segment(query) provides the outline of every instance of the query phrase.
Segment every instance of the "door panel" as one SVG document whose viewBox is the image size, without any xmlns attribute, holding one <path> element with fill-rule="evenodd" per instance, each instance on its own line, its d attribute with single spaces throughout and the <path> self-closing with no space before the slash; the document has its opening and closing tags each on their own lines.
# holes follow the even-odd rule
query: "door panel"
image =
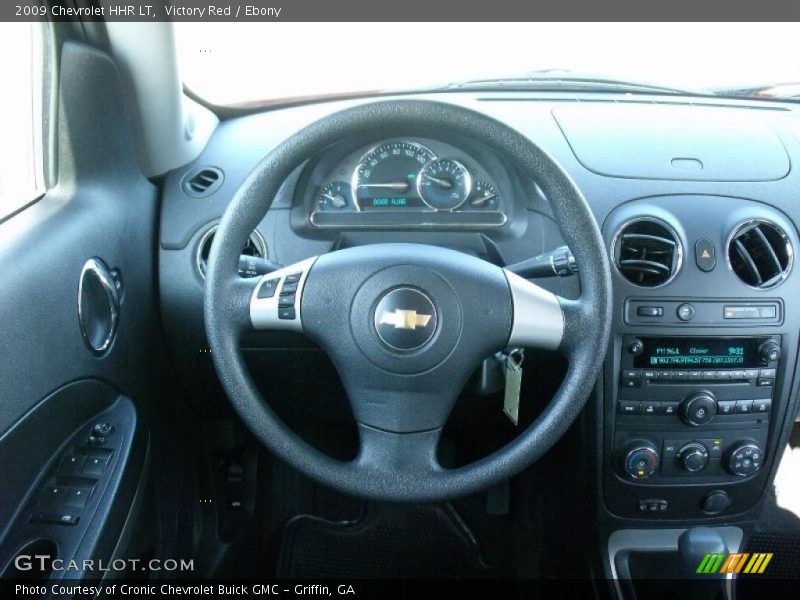
<svg viewBox="0 0 800 600">
<path fill-rule="evenodd" d="M 154 257 L 157 224 L 157 188 L 142 176 L 136 158 L 119 73 L 107 54 L 71 40 L 61 47 L 58 93 L 57 153 L 58 183 L 38 202 L 0 224 L 0 419 L 0 546 L 10 541 L 10 532 L 18 532 L 20 519 L 30 522 L 32 505 L 45 479 L 78 485 L 83 479 L 64 479 L 53 464 L 71 443 L 93 451 L 85 433 L 114 406 L 124 416 L 116 436 L 126 444 L 107 446 L 115 458 L 108 472 L 117 483 L 113 486 L 100 476 L 91 514 L 82 514 L 83 525 L 92 524 L 79 550 L 81 558 L 112 550 L 138 488 L 142 486 L 147 448 L 146 408 L 160 391 L 163 356 L 155 288 Z M 83 339 L 78 316 L 78 287 L 81 270 L 89 258 L 99 258 L 120 276 L 119 328 L 109 349 L 100 356 L 90 351 Z M 54 524 L 37 535 L 58 537 L 65 528 Z M 0 566 L 9 557 L 0 555 Z"/>
</svg>

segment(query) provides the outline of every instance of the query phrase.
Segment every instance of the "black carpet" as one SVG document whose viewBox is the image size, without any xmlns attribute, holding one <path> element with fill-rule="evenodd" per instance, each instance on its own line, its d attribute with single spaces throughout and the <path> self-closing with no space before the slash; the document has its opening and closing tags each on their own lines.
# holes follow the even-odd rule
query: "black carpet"
<svg viewBox="0 0 800 600">
<path fill-rule="evenodd" d="M 485 576 L 487 570 L 483 563 L 475 538 L 450 505 L 436 506 L 393 506 L 369 504 L 364 516 L 354 521 L 335 522 L 308 515 L 301 515 L 290 520 L 284 529 L 277 573 L 278 577 L 308 579 L 329 578 L 464 578 Z"/>
</svg>

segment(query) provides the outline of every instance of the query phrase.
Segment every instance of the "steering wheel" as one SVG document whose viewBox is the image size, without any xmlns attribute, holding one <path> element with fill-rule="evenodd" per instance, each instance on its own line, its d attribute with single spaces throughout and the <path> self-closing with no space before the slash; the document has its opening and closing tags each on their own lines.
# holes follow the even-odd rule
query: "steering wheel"
<svg viewBox="0 0 800 600">
<path fill-rule="evenodd" d="M 566 431 L 584 407 L 601 367 L 611 332 L 611 280 L 609 264 L 599 228 L 581 193 L 556 161 L 520 133 L 483 114 L 449 104 L 424 101 L 387 101 L 361 105 L 327 116 L 291 136 L 263 159 L 238 190 L 220 222 L 208 263 L 204 302 L 205 325 L 216 371 L 233 406 L 258 439 L 275 454 L 312 479 L 346 493 L 370 499 L 398 502 L 440 501 L 472 493 L 510 478 L 540 458 Z M 296 167 L 333 143 L 358 135 L 379 138 L 398 136 L 459 136 L 484 142 L 523 176 L 536 181 L 548 199 L 562 233 L 580 266 L 581 295 L 578 300 L 565 299 L 480 258 L 451 250 L 420 244 L 378 244 L 339 250 L 308 259 L 254 280 L 240 278 L 237 269 L 241 248 L 269 208 L 281 185 Z M 541 415 L 508 445 L 478 461 L 452 470 L 439 465 L 435 452 L 443 426 L 464 385 L 483 359 L 508 346 L 535 347 L 562 351 L 570 364 L 559 389 Z M 304 333 L 330 355 L 344 386 L 359 430 L 360 448 L 356 458 L 346 463 L 313 448 L 287 427 L 266 404 L 245 366 L 239 342 L 254 329 L 292 330 Z"/>
</svg>

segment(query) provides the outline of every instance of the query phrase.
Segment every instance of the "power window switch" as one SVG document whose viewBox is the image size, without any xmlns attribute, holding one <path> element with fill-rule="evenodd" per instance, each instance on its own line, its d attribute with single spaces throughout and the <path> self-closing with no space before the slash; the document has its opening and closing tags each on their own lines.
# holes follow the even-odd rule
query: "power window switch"
<svg viewBox="0 0 800 600">
<path fill-rule="evenodd" d="M 85 455 L 74 454 L 70 454 L 63 457 L 59 466 L 58 474 L 64 476 L 78 476 L 81 474 L 86 457 Z"/>
<path fill-rule="evenodd" d="M 40 499 L 40 505 L 48 507 L 59 507 L 63 505 L 67 496 L 69 487 L 59 485 L 47 487 L 42 493 Z"/>
<path fill-rule="evenodd" d="M 82 471 L 82 475 L 88 477 L 100 477 L 104 471 L 109 461 L 110 455 L 89 455 L 86 459 Z"/>
<path fill-rule="evenodd" d="M 69 488 L 69 492 L 66 497 L 64 504 L 67 507 L 81 509 L 85 507 L 94 488 L 90 486 L 73 486 Z"/>
<path fill-rule="evenodd" d="M 33 515 L 31 519 L 31 523 L 54 524 L 73 526 L 79 522 L 79 517 L 76 515 L 71 513 L 45 512 L 40 512 Z"/>
</svg>

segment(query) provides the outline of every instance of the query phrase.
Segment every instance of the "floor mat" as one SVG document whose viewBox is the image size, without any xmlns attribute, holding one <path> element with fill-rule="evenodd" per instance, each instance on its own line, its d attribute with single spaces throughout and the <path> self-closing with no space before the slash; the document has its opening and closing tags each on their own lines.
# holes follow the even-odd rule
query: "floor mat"
<svg viewBox="0 0 800 600">
<path fill-rule="evenodd" d="M 286 578 L 449 578 L 482 577 L 487 572 L 474 536 L 450 505 L 434 506 L 393 506 L 370 504 L 364 516 L 354 522 L 333 522 L 308 515 L 301 515 L 288 522 L 284 530 L 277 575 Z"/>
<path fill-rule="evenodd" d="M 756 575 L 738 575 L 737 580 L 737 599 L 742 600 L 793 600 L 798 597 L 798 585 L 800 581 L 800 520 L 796 515 L 777 506 L 774 498 L 768 498 L 757 523 L 748 541 L 745 551 L 749 553 L 772 553 L 773 555 L 764 574 Z"/>
</svg>

